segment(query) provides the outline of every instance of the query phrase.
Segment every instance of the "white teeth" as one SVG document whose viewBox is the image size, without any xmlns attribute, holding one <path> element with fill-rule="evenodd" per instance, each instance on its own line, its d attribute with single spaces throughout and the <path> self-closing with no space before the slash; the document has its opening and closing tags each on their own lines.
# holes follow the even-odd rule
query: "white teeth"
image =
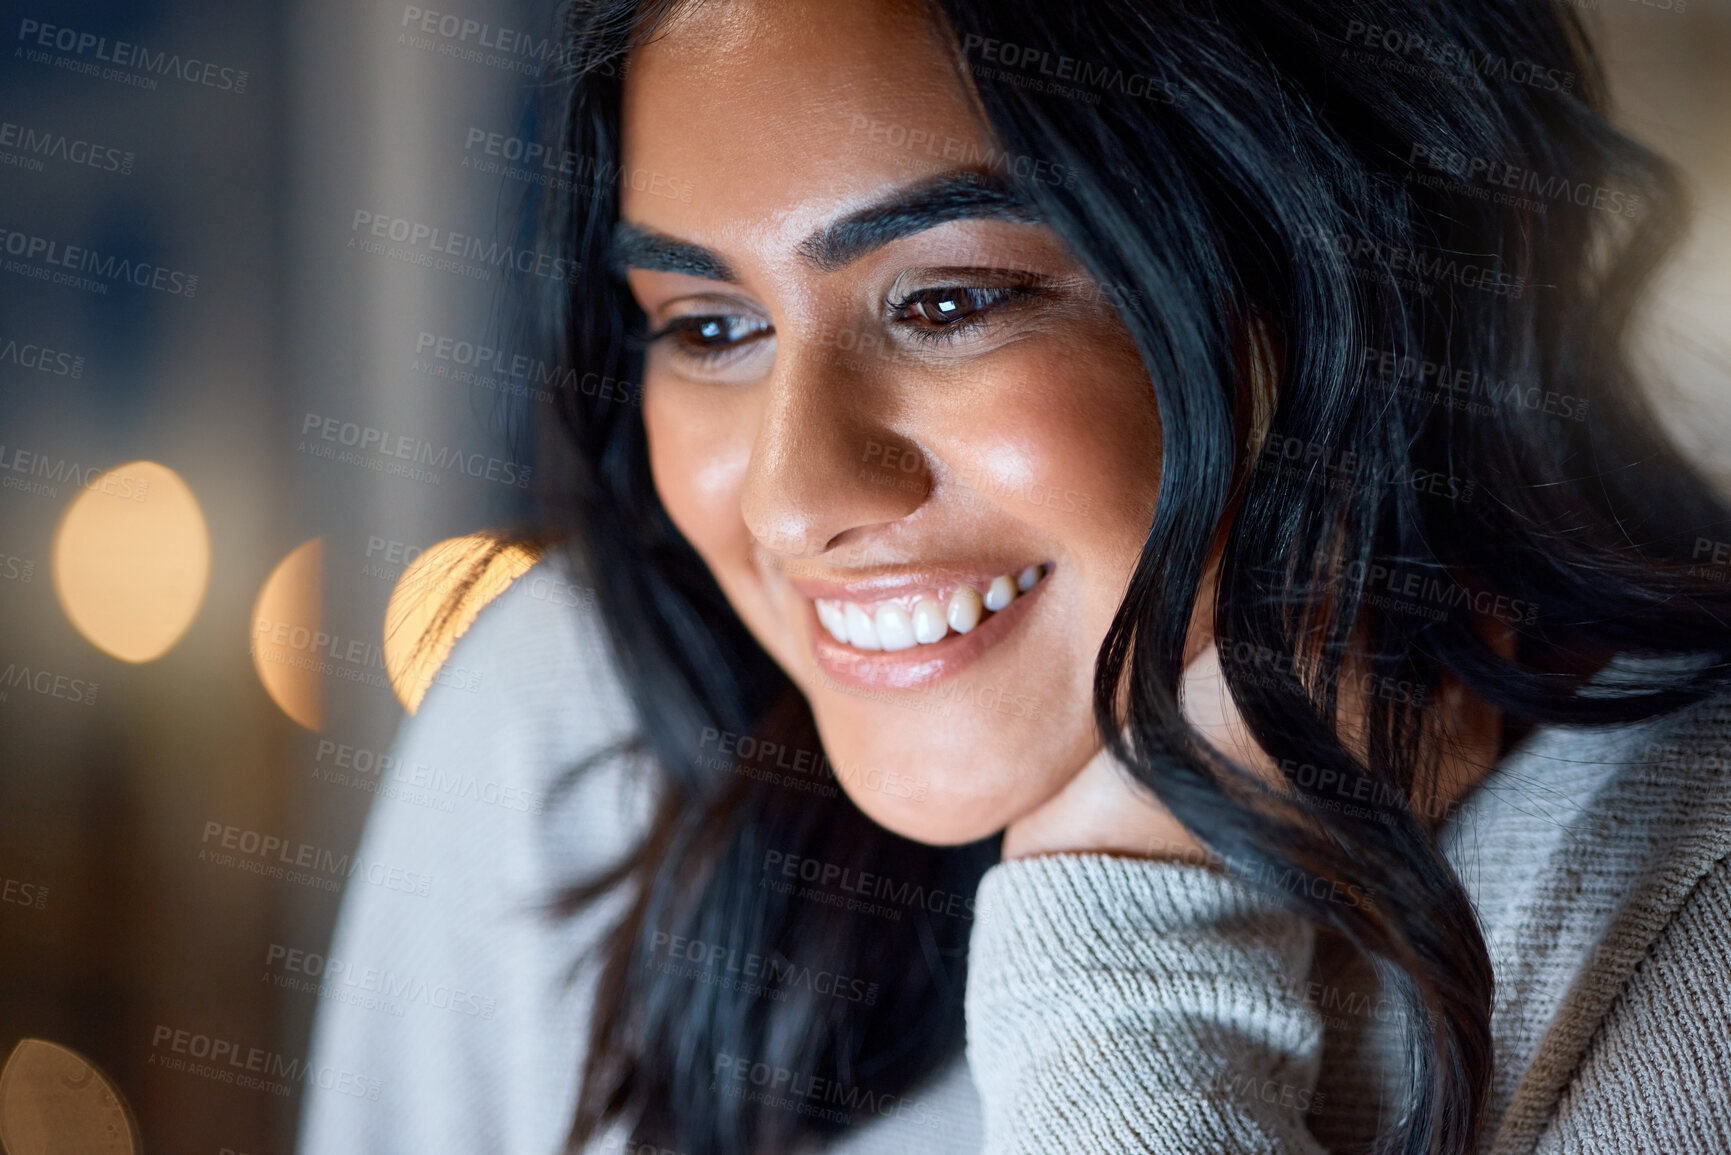
<svg viewBox="0 0 1731 1155">
<path fill-rule="evenodd" d="M 972 587 L 964 585 L 957 588 L 950 599 L 946 612 L 947 623 L 957 632 L 964 634 L 972 630 L 979 622 L 982 615 L 983 607 L 980 596 Z"/>
<path fill-rule="evenodd" d="M 824 629 L 838 641 L 864 650 L 901 651 L 917 645 L 941 642 L 951 630 L 964 634 L 975 628 L 987 613 L 1001 611 L 1045 577 L 1048 567 L 1041 563 L 1028 566 L 1015 575 L 1000 575 L 991 580 L 984 595 L 969 585 L 957 586 L 945 604 L 935 596 L 919 596 L 910 613 L 901 603 L 887 602 L 877 607 L 874 615 L 855 603 L 832 599 L 814 599 L 817 614 Z"/>
<path fill-rule="evenodd" d="M 857 648 L 869 650 L 878 650 L 882 648 L 878 639 L 873 621 L 860 607 L 852 603 L 844 603 L 845 622 L 848 642 Z"/>
<path fill-rule="evenodd" d="M 949 632 L 943 606 L 933 598 L 923 597 L 916 603 L 912 619 L 914 636 L 917 642 L 927 644 L 941 640 Z"/>
<path fill-rule="evenodd" d="M 916 644 L 914 629 L 908 614 L 899 605 L 886 604 L 879 607 L 875 617 L 876 637 L 885 651 L 897 651 L 910 648 Z"/>
<path fill-rule="evenodd" d="M 828 599 L 816 599 L 815 604 L 821 624 L 837 641 L 845 644 L 848 640 L 846 617 L 840 602 Z"/>
</svg>

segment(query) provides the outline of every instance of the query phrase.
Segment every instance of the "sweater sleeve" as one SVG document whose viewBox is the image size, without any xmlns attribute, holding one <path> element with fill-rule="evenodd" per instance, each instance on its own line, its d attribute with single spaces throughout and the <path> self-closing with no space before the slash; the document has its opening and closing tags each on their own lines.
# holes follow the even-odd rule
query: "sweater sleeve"
<svg viewBox="0 0 1731 1155">
<path fill-rule="evenodd" d="M 1636 971 L 1596 1034 L 1581 1065 L 1559 1101 L 1554 1118 L 1536 1146 L 1540 1155 L 1598 1155 L 1603 1152 L 1662 1152 L 1690 1155 L 1731 1150 L 1731 1065 L 1725 1058 L 1731 1036 L 1731 864 L 1722 859 L 1698 884 Z"/>
<path fill-rule="evenodd" d="M 486 608 L 453 651 L 450 664 L 475 676 L 476 692 L 438 683 L 403 728 L 373 794 L 374 802 L 357 855 L 366 862 L 423 864 L 433 879 L 427 895 L 407 895 L 351 881 L 323 967 L 310 1066 L 317 1072 L 358 1072 L 373 1095 L 345 1094 L 338 1079 L 307 1079 L 298 1150 L 308 1155 L 436 1155 L 464 1152 L 547 1155 L 560 1150 L 573 1113 L 592 975 L 569 981 L 571 967 L 606 922 L 605 904 L 570 919 L 555 919 L 542 908 L 562 884 L 602 866 L 626 846 L 637 817 L 628 778 L 610 763 L 584 775 L 566 792 L 555 788 L 562 774 L 628 731 L 633 722 L 593 623 L 543 592 L 570 587 L 543 565 Z"/>
<path fill-rule="evenodd" d="M 1103 1150 L 1146 1153 L 1243 1152 L 1312 1155 L 1323 1151 L 1307 1129 L 1307 1117 L 1328 1109 L 1316 1087 L 1323 1026 L 1313 1005 L 1286 993 L 1301 989 L 1311 958 L 1314 930 L 1303 920 L 1274 909 L 1243 885 L 1203 866 L 1096 855 L 1057 855 L 1004 862 L 986 873 L 977 898 L 966 999 L 968 1060 L 985 1111 L 985 1150 L 995 1155 L 1043 1155 L 1055 1151 Z"/>
</svg>

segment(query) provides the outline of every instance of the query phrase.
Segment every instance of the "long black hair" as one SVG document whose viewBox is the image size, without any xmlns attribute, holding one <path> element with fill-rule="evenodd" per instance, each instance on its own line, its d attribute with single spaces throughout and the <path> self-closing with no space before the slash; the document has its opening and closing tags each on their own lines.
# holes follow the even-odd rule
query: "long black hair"
<svg viewBox="0 0 1731 1155">
<path fill-rule="evenodd" d="M 1681 227 L 1681 186 L 1667 165 L 1610 127 L 1602 75 L 1571 10 L 1542 0 L 1280 0 L 1222 5 L 1209 0 L 927 0 L 995 137 L 985 167 L 1035 157 L 1074 179 L 1015 182 L 1105 289 L 1141 353 L 1163 425 L 1157 509 L 1132 581 L 1097 660 L 1095 720 L 1119 758 L 1229 869 L 1367 958 L 1405 1010 L 1408 1094 L 1383 1122 L 1380 1149 L 1413 1155 L 1474 1149 L 1492 1071 L 1490 962 L 1468 895 L 1440 851 L 1423 803 L 1438 787 L 1437 691 L 1462 683 L 1519 726 L 1633 721 L 1695 702 L 1731 680 L 1731 597 L 1689 567 L 1694 542 L 1727 526 L 1727 509 L 1656 430 L 1624 348 L 1638 294 Z M 639 405 L 638 311 L 606 259 L 618 205 L 621 99 L 626 59 L 684 0 L 571 0 L 547 118 L 554 147 L 577 157 L 578 187 L 548 196 L 534 227 L 582 273 L 537 300 L 541 332 L 566 370 L 550 452 L 564 453 L 559 512 L 595 592 L 641 724 L 638 751 L 658 786 L 647 837 L 617 868 L 573 891 L 573 906 L 621 893 L 624 914 L 600 949 L 604 961 L 571 1139 L 574 1147 L 619 1124 L 639 1141 L 687 1153 L 779 1152 L 895 1105 L 958 1053 L 971 895 L 998 846 L 925 847 L 875 826 L 842 795 L 797 778 L 824 762 L 809 708 L 746 630 L 656 498 Z M 1202 743 L 1182 717 L 1178 691 L 1191 608 L 1217 555 L 1214 631 L 1227 685 L 1254 737 L 1285 771 L 1286 791 L 1273 791 Z M 661 966 L 676 940 L 706 959 L 751 957 L 875 984 L 871 1003 L 790 982 L 773 991 Z M 894 882 L 900 898 L 864 915 L 779 884 L 789 861 Z M 812 1087 L 799 1110 L 739 1094 L 739 1062 Z M 1316 767 L 1372 785 L 1365 805 L 1339 808 Z M 1682 657 L 1609 680 L 1605 660 L 1621 652 Z M 764 772 L 747 751 L 803 752 L 791 771 Z"/>
</svg>

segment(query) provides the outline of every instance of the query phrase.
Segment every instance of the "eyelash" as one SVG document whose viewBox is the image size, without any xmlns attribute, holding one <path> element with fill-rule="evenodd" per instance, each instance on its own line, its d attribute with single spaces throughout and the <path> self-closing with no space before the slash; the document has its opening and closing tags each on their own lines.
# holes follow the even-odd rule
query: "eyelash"
<svg viewBox="0 0 1731 1155">
<path fill-rule="evenodd" d="M 1021 303 L 1040 294 L 1041 288 L 1031 283 L 988 287 L 966 286 L 944 286 L 915 290 L 899 300 L 886 301 L 886 308 L 893 320 L 908 320 L 900 315 L 921 301 L 936 301 L 948 296 L 966 296 L 973 307 L 968 314 L 946 324 L 932 324 L 926 327 L 910 324 L 905 331 L 916 340 L 934 344 L 952 341 L 962 332 L 979 324 L 986 315 L 1000 308 Z"/>
<path fill-rule="evenodd" d="M 978 286 L 946 285 L 915 290 L 900 298 L 886 301 L 885 310 L 890 320 L 902 322 L 904 332 L 913 339 L 930 344 L 946 343 L 954 340 L 963 332 L 983 323 L 989 314 L 1001 308 L 1018 304 L 1038 296 L 1043 292 L 1042 287 L 1033 283 L 986 287 Z M 677 317 L 639 340 L 643 349 L 687 334 L 697 334 L 707 324 L 737 319 L 740 314 L 700 313 Z M 972 308 L 968 313 L 949 323 L 921 325 L 903 314 L 918 304 L 941 300 L 945 297 L 967 297 Z M 748 337 L 715 347 L 683 347 L 678 350 L 679 355 L 688 359 L 711 363 L 735 354 L 763 335 L 772 331 L 766 326 L 752 331 Z"/>
<path fill-rule="evenodd" d="M 685 334 L 698 334 L 706 324 L 713 322 L 725 322 L 740 315 L 734 314 L 713 314 L 703 313 L 675 317 L 659 329 L 642 337 L 638 343 L 643 350 Z M 747 339 L 733 341 L 726 345 L 713 347 L 687 346 L 677 350 L 682 357 L 703 362 L 713 362 L 738 353 L 753 341 L 772 331 L 766 326 L 753 330 Z"/>
</svg>

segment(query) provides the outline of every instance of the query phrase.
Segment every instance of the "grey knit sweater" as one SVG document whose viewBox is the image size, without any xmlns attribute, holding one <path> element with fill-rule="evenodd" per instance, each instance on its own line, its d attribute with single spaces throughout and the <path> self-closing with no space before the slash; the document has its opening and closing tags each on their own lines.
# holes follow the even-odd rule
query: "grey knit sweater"
<svg viewBox="0 0 1731 1155">
<path fill-rule="evenodd" d="M 472 675 L 435 688 L 401 735 L 390 766 L 344 772 L 376 797 L 360 856 L 434 876 L 427 896 L 353 885 L 320 977 L 312 1066 L 358 1076 L 307 1088 L 300 1150 L 309 1155 L 552 1154 L 560 1150 L 575 1098 L 593 970 L 566 984 L 569 966 L 605 923 L 607 908 L 561 923 L 536 909 L 553 888 L 625 847 L 646 813 L 644 790 L 621 771 L 595 772 L 563 796 L 551 791 L 558 771 L 629 730 L 631 715 L 576 587 L 544 564 L 485 611 L 451 658 Z M 1086 854 L 1004 862 L 987 873 L 975 905 L 967 996 L 967 1053 L 918 1091 L 857 1125 L 827 1150 L 854 1155 L 1103 1152 L 1359 1152 L 1395 1092 L 1394 1006 L 1373 981 L 1305 926 L 1208 868 Z M 1731 701 L 1716 700 L 1650 723 L 1607 730 L 1540 729 L 1504 760 L 1449 821 L 1443 843 L 1478 908 L 1497 978 L 1494 1088 L 1484 1150 L 1491 1153 L 1731 1152 Z M 737 1061 L 719 1071 L 737 1094 L 774 1094 L 793 1111 L 821 1107 L 822 1094 Z M 374 1099 L 342 1090 L 378 1080 Z M 630 1150 L 616 1135 L 593 1150 Z"/>
</svg>

